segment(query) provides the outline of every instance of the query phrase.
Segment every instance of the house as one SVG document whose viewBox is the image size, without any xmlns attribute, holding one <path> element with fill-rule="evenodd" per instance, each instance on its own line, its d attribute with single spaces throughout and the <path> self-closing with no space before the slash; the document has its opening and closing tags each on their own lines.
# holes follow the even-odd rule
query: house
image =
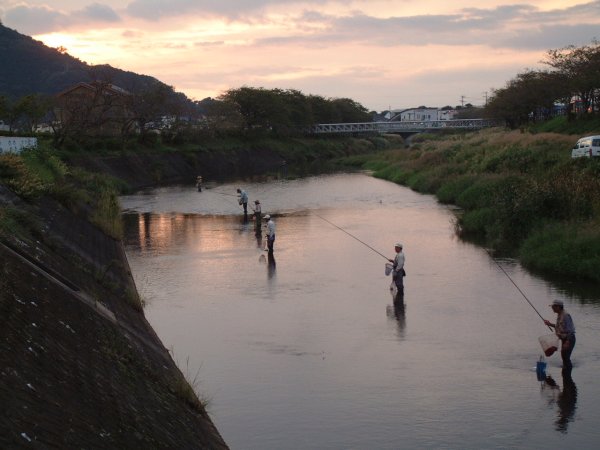
<svg viewBox="0 0 600 450">
<path fill-rule="evenodd" d="M 459 111 L 455 109 L 442 109 L 438 111 L 438 120 L 454 120 Z"/>
<path fill-rule="evenodd" d="M 406 109 L 398 111 L 393 111 L 394 115 L 389 119 L 392 121 L 434 121 L 439 120 L 438 115 L 439 110 L 436 108 L 418 107 L 420 108 L 414 108 Z"/>
<path fill-rule="evenodd" d="M 91 83 L 81 82 L 62 92 L 57 95 L 57 106 L 55 110 L 55 116 L 62 130 L 65 131 L 97 136 L 120 136 L 131 127 L 134 115 L 131 108 L 133 96 L 127 91 L 113 84 L 96 81 Z"/>
<path fill-rule="evenodd" d="M 454 109 L 448 109 L 445 107 L 441 109 L 424 107 L 419 107 L 417 108 L 399 109 L 382 111 L 381 115 L 383 120 L 392 121 L 426 122 L 434 121 L 453 120 L 459 112 Z"/>
</svg>

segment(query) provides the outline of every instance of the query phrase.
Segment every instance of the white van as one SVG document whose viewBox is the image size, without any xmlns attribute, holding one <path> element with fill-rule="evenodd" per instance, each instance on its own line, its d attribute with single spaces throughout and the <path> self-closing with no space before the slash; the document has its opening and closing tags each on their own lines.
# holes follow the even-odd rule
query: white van
<svg viewBox="0 0 600 450">
<path fill-rule="evenodd" d="M 600 156 L 600 134 L 595 136 L 589 136 L 579 139 L 573 149 L 571 154 L 572 158 L 585 157 L 593 157 Z"/>
</svg>

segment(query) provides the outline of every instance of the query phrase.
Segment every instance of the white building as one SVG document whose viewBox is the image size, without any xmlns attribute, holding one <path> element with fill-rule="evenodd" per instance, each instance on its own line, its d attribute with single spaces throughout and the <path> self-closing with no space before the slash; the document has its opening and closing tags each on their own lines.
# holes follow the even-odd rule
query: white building
<svg viewBox="0 0 600 450">
<path fill-rule="evenodd" d="M 5 153 L 19 153 L 23 150 L 27 148 L 37 148 L 37 138 L 31 137 L 14 137 L 2 136 L 0 139 L 0 154 Z"/>
<path fill-rule="evenodd" d="M 413 108 L 388 111 L 385 116 L 388 120 L 395 121 L 426 122 L 430 121 L 449 120 L 453 119 L 458 112 L 455 110 L 441 110 L 437 108 L 431 108 L 424 107 L 420 108 Z"/>
</svg>

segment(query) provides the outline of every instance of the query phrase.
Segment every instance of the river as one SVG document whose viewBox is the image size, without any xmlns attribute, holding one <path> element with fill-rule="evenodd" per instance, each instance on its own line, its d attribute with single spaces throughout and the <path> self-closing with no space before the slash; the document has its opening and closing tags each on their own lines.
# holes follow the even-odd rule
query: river
<svg viewBox="0 0 600 450">
<path fill-rule="evenodd" d="M 406 188 L 362 174 L 339 174 L 285 181 L 208 185 L 200 193 L 190 186 L 160 188 L 121 198 L 126 227 L 125 248 L 147 317 L 185 375 L 209 401 L 208 412 L 231 449 L 318 449 L 481 448 L 595 448 L 600 440 L 600 389 L 597 380 L 600 358 L 598 335 L 600 319 L 600 294 L 533 276 L 511 259 L 493 260 L 482 248 L 462 241 L 455 236 L 451 209 Z M 547 319 L 556 319 L 548 305 L 554 298 L 563 300 L 578 329 L 572 383 L 562 379 L 560 355 L 547 358 L 549 380 L 539 381 L 534 367 L 542 352 L 537 337 L 549 333 L 534 308 Z M 274 215 L 277 233 L 273 264 L 265 257 L 263 236 L 255 237 L 252 221 L 244 225 L 236 196 L 236 187 L 247 190 L 251 202 L 260 199 L 264 213 Z M 385 257 L 393 258 L 396 241 L 403 242 L 406 256 L 405 308 L 394 307 L 384 271 Z M 502 267 L 533 304 L 529 305 L 498 265 Z"/>
</svg>

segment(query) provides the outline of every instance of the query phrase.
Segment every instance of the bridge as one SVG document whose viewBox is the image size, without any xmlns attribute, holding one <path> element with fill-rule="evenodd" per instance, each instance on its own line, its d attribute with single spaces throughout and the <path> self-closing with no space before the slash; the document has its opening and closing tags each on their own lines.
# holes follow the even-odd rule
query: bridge
<svg viewBox="0 0 600 450">
<path fill-rule="evenodd" d="M 492 127 L 501 126 L 497 120 L 485 119 L 461 119 L 459 120 L 414 121 L 394 121 L 354 123 L 320 124 L 314 125 L 309 128 L 308 132 L 312 134 L 338 134 L 345 133 L 349 134 L 358 133 L 384 133 L 411 134 L 429 131 L 449 129 L 476 130 Z"/>
</svg>

